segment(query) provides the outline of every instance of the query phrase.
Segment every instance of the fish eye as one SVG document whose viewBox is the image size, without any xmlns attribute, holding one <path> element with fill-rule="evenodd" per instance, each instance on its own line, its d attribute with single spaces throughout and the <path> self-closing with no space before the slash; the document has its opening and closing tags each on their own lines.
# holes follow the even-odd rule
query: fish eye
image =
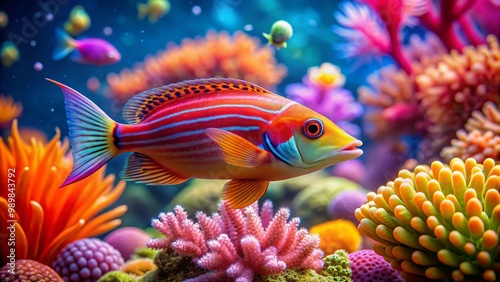
<svg viewBox="0 0 500 282">
<path fill-rule="evenodd" d="M 323 123 L 318 119 L 314 118 L 312 118 L 307 120 L 304 124 L 303 129 L 303 134 L 307 137 L 311 139 L 316 139 L 322 136 L 324 129 Z"/>
</svg>

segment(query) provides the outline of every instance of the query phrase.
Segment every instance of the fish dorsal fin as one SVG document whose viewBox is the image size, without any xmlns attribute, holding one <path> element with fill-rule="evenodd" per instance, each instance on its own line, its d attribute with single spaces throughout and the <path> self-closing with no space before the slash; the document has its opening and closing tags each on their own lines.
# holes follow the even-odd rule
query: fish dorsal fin
<svg viewBox="0 0 500 282">
<path fill-rule="evenodd" d="M 245 91 L 259 93 L 272 93 L 267 90 L 260 87 L 249 82 L 237 79 L 225 78 L 210 78 L 208 79 L 203 79 L 189 80 L 177 83 L 167 85 L 155 88 L 139 93 L 128 101 L 125 106 L 123 112 L 123 116 L 128 123 L 135 124 L 140 122 L 162 105 L 182 99 L 199 95 L 207 95 L 224 92 Z"/>
</svg>

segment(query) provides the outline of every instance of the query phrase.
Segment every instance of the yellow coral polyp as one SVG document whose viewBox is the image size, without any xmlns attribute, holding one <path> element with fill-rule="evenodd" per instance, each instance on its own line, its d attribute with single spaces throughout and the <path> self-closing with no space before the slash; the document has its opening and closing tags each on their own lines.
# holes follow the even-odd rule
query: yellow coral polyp
<svg viewBox="0 0 500 282">
<path fill-rule="evenodd" d="M 401 169 L 397 178 L 378 188 L 377 193 L 371 192 L 367 195 L 367 203 L 356 210 L 355 214 L 360 223 L 358 227 L 360 232 L 376 241 L 374 250 L 391 263 L 392 267 L 400 271 L 403 277 L 410 280 L 433 279 L 451 279 L 458 281 L 473 279 L 482 279 L 486 281 L 496 281 L 499 275 L 500 269 L 498 261 L 500 229 L 500 165 L 496 165 L 494 159 L 486 159 L 481 165 L 471 158 L 464 161 L 458 158 L 453 158 L 448 165 L 435 161 L 430 166 L 418 165 L 413 172 Z"/>
<path fill-rule="evenodd" d="M 336 66 L 330 63 L 324 63 L 319 67 L 313 67 L 309 68 L 308 73 L 308 77 L 310 81 L 314 84 L 323 88 L 327 88 L 327 89 L 339 87 L 343 86 L 345 82 L 345 75 L 341 74 L 340 69 Z"/>
<path fill-rule="evenodd" d="M 312 234 L 318 234 L 320 237 L 320 249 L 324 252 L 326 256 L 334 253 L 338 250 L 345 250 L 350 253 L 359 250 L 362 240 L 361 236 L 354 223 L 348 220 L 339 219 L 326 222 L 311 227 L 309 231 Z"/>
</svg>

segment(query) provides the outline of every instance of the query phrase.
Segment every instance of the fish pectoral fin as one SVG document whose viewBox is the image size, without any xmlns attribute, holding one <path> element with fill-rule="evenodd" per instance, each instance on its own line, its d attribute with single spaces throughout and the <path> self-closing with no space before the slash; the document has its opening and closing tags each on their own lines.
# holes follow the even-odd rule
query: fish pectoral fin
<svg viewBox="0 0 500 282">
<path fill-rule="evenodd" d="M 227 164 L 243 167 L 256 167 L 271 162 L 271 154 L 265 150 L 258 147 L 247 140 L 235 134 L 225 130 L 214 128 L 208 128 L 206 131 L 207 136 L 217 143 L 222 150 L 224 159 Z"/>
<path fill-rule="evenodd" d="M 223 192 L 223 200 L 227 201 L 230 207 L 234 209 L 243 208 L 253 203 L 263 196 L 267 190 L 270 181 L 255 180 L 243 179 L 236 179 L 232 180 L 225 184 Z"/>
<path fill-rule="evenodd" d="M 178 175 L 170 171 L 147 156 L 143 154 L 137 153 L 133 153 L 129 158 L 122 171 L 120 175 L 122 178 L 128 181 L 134 181 L 139 183 L 143 183 L 151 185 L 171 185 L 183 183 L 189 179 Z"/>
</svg>

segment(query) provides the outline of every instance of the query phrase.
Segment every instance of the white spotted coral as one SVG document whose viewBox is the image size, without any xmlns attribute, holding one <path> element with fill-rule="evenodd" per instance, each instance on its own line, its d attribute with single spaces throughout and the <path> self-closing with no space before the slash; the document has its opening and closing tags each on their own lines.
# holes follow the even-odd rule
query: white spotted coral
<svg viewBox="0 0 500 282">
<path fill-rule="evenodd" d="M 433 162 L 430 167 L 422 165 L 417 166 L 413 172 L 401 170 L 397 178 L 378 188 L 377 193 L 371 192 L 367 195 L 368 202 L 356 210 L 356 216 L 360 223 L 358 227 L 361 233 L 377 241 L 374 249 L 376 253 L 382 256 L 407 279 L 452 279 L 458 281 L 474 279 L 482 279 L 488 281 L 496 281 L 500 273 L 498 259 L 500 230 L 500 194 L 498 190 L 500 182 L 500 165 L 496 165 L 493 159 L 486 159 L 481 165 L 471 158 L 464 161 L 457 158 L 451 160 L 449 166 L 437 161 Z"/>
</svg>

